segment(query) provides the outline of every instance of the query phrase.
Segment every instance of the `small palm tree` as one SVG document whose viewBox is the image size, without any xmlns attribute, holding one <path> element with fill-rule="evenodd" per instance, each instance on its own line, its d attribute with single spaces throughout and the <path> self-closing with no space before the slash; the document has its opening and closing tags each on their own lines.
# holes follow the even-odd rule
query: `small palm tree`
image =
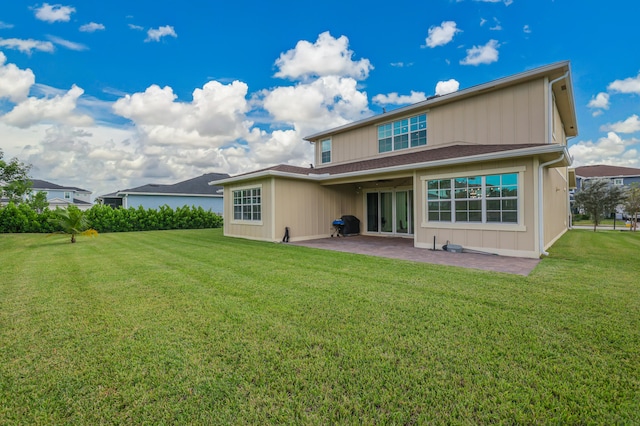
<svg viewBox="0 0 640 426">
<path fill-rule="evenodd" d="M 52 222 L 59 226 L 61 230 L 55 233 L 71 234 L 71 243 L 76 243 L 76 235 L 83 234 L 87 234 L 94 235 L 98 233 L 94 230 L 89 228 L 89 223 L 87 219 L 84 215 L 84 212 L 74 206 L 71 206 L 66 209 L 62 209 L 58 208 L 53 212 L 55 216 L 52 220 Z"/>
</svg>

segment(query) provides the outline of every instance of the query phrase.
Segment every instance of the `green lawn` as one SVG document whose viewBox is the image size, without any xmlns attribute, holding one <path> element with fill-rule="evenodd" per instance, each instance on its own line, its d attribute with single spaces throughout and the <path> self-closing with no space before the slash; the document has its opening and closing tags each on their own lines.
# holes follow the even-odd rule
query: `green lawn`
<svg viewBox="0 0 640 426">
<path fill-rule="evenodd" d="M 223 238 L 220 229 L 103 234 L 95 238 L 80 237 L 72 246 L 64 236 L 0 235 L 0 425 L 9 424 L 351 424 L 640 424 L 640 233 L 574 230 L 562 238 L 529 277 L 501 274 L 317 250 L 302 247 Z"/>
</svg>

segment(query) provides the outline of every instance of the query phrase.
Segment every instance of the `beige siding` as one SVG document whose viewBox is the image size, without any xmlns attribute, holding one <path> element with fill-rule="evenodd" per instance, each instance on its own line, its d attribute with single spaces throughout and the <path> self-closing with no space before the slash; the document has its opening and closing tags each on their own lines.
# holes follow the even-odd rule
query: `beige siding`
<svg viewBox="0 0 640 426">
<path fill-rule="evenodd" d="M 536 217 L 535 204 L 534 180 L 536 171 L 533 166 L 533 161 L 528 159 L 486 163 L 480 163 L 461 166 L 426 170 L 418 172 L 414 183 L 416 192 L 416 229 L 415 244 L 419 247 L 432 247 L 434 235 L 436 239 L 436 246 L 440 247 L 448 241 L 453 244 L 459 244 L 466 248 L 480 250 L 494 253 L 527 257 L 537 257 L 535 217 Z M 503 226 L 499 225 L 489 226 L 484 225 L 453 227 L 436 227 L 426 221 L 426 190 L 421 179 L 425 176 L 452 175 L 463 176 L 484 175 L 502 172 L 517 169 L 521 171 L 520 192 L 520 207 L 523 219 L 519 226 Z"/>
<path fill-rule="evenodd" d="M 272 178 L 268 178 L 241 183 L 243 184 L 225 186 L 224 191 L 224 236 L 240 237 L 258 240 L 265 240 L 270 241 L 274 239 L 273 232 L 273 198 L 271 194 Z M 256 187 L 261 185 L 262 207 L 262 219 L 261 223 L 241 222 L 233 220 L 233 190 Z"/>
<path fill-rule="evenodd" d="M 408 117 L 427 112 L 427 143 L 425 147 L 412 148 L 401 151 L 408 152 L 459 143 L 497 144 L 546 143 L 545 120 L 545 83 L 543 78 L 518 85 L 486 93 L 481 93 L 472 97 L 422 110 L 413 111 Z M 398 152 L 379 154 L 378 149 L 377 131 L 378 123 L 332 136 L 332 165 L 388 155 L 393 155 Z M 320 160 L 320 141 L 315 144 L 316 167 L 322 167 Z M 557 136 L 562 138 L 561 123 Z M 558 124 L 560 119 L 556 109 Z M 400 118 L 396 118 L 389 121 L 395 121 Z"/>
<path fill-rule="evenodd" d="M 569 220 L 568 199 L 567 168 L 559 168 L 555 169 L 544 169 L 543 176 L 544 185 L 543 194 L 544 222 L 543 226 L 544 232 L 544 247 L 547 248 L 567 230 Z"/>
</svg>

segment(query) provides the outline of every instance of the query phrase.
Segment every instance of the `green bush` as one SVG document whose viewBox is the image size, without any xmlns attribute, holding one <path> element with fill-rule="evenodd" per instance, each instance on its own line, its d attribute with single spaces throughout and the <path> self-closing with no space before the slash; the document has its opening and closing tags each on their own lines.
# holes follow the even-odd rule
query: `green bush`
<svg viewBox="0 0 640 426">
<path fill-rule="evenodd" d="M 179 229 L 189 229 L 218 228 L 222 226 L 222 217 L 217 214 L 205 210 L 201 207 L 189 206 L 179 207 L 174 210 L 165 204 L 158 209 L 144 209 L 143 207 L 123 209 L 123 208 L 116 209 L 103 205 L 95 205 L 90 209 L 86 211 L 85 215 L 91 227 L 100 233 Z M 0 233 L 50 233 L 56 230 L 49 219 L 53 216 L 53 212 L 45 208 L 40 214 L 25 204 L 16 205 L 11 203 L 4 207 L 0 208 Z"/>
</svg>

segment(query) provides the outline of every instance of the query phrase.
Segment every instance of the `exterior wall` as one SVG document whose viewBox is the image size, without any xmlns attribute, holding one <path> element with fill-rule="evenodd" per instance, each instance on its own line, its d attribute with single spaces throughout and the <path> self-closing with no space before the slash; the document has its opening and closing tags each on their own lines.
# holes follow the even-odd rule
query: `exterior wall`
<svg viewBox="0 0 640 426">
<path fill-rule="evenodd" d="M 353 185 L 322 186 L 315 182 L 278 178 L 268 178 L 225 187 L 224 220 L 224 236 L 239 237 L 267 241 L 281 241 L 285 231 L 285 226 L 289 228 L 290 241 L 297 241 L 328 237 L 331 233 L 331 222 L 345 214 L 353 215 L 362 220 L 362 204 L 358 203 L 359 197 Z M 256 187 L 261 185 L 262 205 L 262 220 L 258 223 L 242 222 L 233 220 L 233 190 Z"/>
<path fill-rule="evenodd" d="M 499 254 L 535 258 L 539 256 L 536 244 L 537 240 L 536 231 L 536 187 L 535 183 L 537 170 L 532 159 L 521 159 L 487 163 L 478 163 L 461 166 L 433 169 L 418 171 L 414 179 L 416 220 L 415 247 L 432 248 L 434 235 L 438 249 L 448 241 L 453 244 L 458 244 L 468 249 L 477 250 Z M 470 176 L 509 172 L 520 172 L 519 193 L 519 210 L 520 224 L 445 224 L 428 222 L 426 216 L 426 190 L 424 178 L 429 177 Z"/>
<path fill-rule="evenodd" d="M 547 138 L 546 130 L 545 79 L 540 79 L 502 89 L 445 104 L 412 111 L 407 117 L 427 112 L 427 145 L 383 154 L 378 153 L 377 125 L 398 120 L 398 117 L 332 136 L 332 161 L 326 165 L 331 165 L 389 155 L 433 148 L 458 143 L 498 144 L 531 143 L 545 143 Z M 321 168 L 319 143 L 315 143 L 316 168 Z M 556 107 L 556 112 L 559 129 L 556 134 L 564 141 L 564 134 Z"/>
<path fill-rule="evenodd" d="M 225 236 L 246 238 L 255 240 L 276 241 L 273 225 L 274 216 L 273 185 L 274 178 L 265 178 L 224 186 L 224 208 L 223 212 L 224 220 L 223 230 Z M 259 222 L 244 222 L 234 220 L 233 211 L 233 190 L 250 188 L 261 187 L 261 204 L 262 220 Z"/>
<path fill-rule="evenodd" d="M 543 224 L 544 245 L 545 249 L 549 247 L 561 236 L 568 230 L 569 221 L 568 194 L 567 168 L 552 168 L 543 170 L 543 215 L 544 219 Z"/>
<path fill-rule="evenodd" d="M 128 208 L 130 207 L 137 208 L 141 206 L 146 209 L 156 209 L 166 204 L 174 210 L 178 207 L 189 206 L 201 207 L 205 210 L 209 210 L 215 213 L 223 213 L 223 202 L 222 197 L 208 197 L 186 196 L 156 195 L 144 195 L 130 194 L 125 197 L 126 201 L 125 207 Z"/>
</svg>

